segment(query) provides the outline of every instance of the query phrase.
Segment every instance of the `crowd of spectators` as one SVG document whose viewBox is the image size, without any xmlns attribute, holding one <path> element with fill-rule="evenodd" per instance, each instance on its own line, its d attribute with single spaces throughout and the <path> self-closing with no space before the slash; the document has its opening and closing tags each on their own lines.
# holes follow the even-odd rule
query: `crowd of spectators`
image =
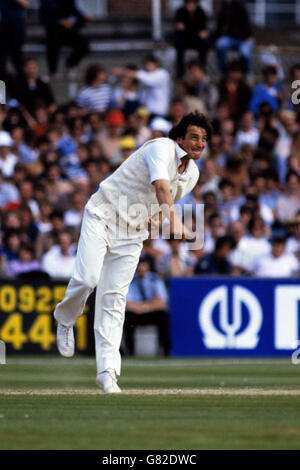
<svg viewBox="0 0 300 470">
<path fill-rule="evenodd" d="M 300 77 L 300 64 L 293 64 L 290 76 L 281 77 L 276 66 L 268 64 L 261 69 L 261 76 L 253 87 L 247 81 L 249 58 L 242 47 L 240 51 L 242 59 L 227 63 L 219 56 L 222 75 L 218 81 L 207 75 L 205 65 L 197 58 L 185 62 L 180 55 L 177 73 L 172 76 L 155 56 L 147 56 L 142 64 L 132 64 L 107 70 L 103 64 L 89 65 L 85 72 L 85 84 L 74 101 L 58 104 L 51 85 L 40 77 L 38 61 L 26 57 L 19 70 L 7 83 L 7 104 L 0 107 L 0 192 L 1 232 L 0 271 L 3 276 L 15 276 L 28 272 L 45 271 L 49 276 L 69 278 L 73 269 L 83 210 L 86 202 L 101 181 L 111 174 L 135 150 L 150 138 L 166 137 L 172 127 L 188 112 L 197 109 L 210 117 L 214 131 L 212 137 L 199 161 L 200 179 L 192 193 L 179 202 L 191 204 L 193 214 L 198 203 L 204 204 L 204 245 L 191 249 L 191 244 L 176 240 L 166 240 L 161 237 L 145 241 L 143 252 L 149 264 L 149 269 L 166 280 L 173 276 L 191 276 L 198 275 L 293 276 L 298 274 L 300 255 L 300 106 L 291 100 L 291 81 Z M 186 19 L 181 10 L 176 19 L 179 30 Z M 207 35 L 200 34 L 201 42 L 200 59 L 204 60 L 203 49 Z M 241 40 L 253 44 L 251 29 Z M 225 34 L 219 21 L 219 34 Z M 184 7 L 197 3 L 189 0 Z M 201 32 L 208 30 L 203 22 Z"/>
</svg>

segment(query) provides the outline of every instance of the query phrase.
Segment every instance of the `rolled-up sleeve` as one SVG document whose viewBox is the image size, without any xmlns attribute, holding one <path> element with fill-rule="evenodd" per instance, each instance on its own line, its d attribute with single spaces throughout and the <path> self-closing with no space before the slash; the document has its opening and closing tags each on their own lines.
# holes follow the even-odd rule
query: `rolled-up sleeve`
<svg viewBox="0 0 300 470">
<path fill-rule="evenodd" d="M 151 183 L 159 179 L 170 180 L 168 168 L 172 157 L 171 156 L 168 146 L 165 143 L 156 141 L 152 143 L 147 146 L 143 153 L 143 160 L 147 165 L 149 170 Z"/>
</svg>

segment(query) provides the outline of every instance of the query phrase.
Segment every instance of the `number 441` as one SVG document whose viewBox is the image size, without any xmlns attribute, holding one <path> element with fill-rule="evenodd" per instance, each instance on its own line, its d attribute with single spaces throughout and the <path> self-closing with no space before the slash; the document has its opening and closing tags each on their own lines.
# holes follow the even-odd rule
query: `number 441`
<svg viewBox="0 0 300 470">
<path fill-rule="evenodd" d="M 10 342 L 15 350 L 21 350 L 24 344 L 28 342 L 36 344 L 40 344 L 41 349 L 45 351 L 50 350 L 52 345 L 55 341 L 56 337 L 51 328 L 51 316 L 47 314 L 41 314 L 36 317 L 28 332 L 28 333 L 23 332 L 23 316 L 19 313 L 14 313 L 9 316 L 0 329 L 0 337 L 6 344 Z M 85 315 L 81 315 L 76 322 L 76 338 L 77 348 L 80 350 L 85 350 L 87 346 L 87 319 Z"/>
</svg>

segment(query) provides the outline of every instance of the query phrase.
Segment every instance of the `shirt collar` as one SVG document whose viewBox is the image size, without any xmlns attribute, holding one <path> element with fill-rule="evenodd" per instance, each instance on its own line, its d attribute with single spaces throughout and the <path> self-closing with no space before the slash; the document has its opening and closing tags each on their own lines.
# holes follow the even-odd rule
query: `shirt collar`
<svg viewBox="0 0 300 470">
<path fill-rule="evenodd" d="M 181 148 L 177 142 L 175 142 L 175 150 L 177 158 L 177 160 L 178 168 L 181 164 L 181 159 L 188 154 L 187 153 L 187 152 Z M 185 173 L 179 175 L 179 178 L 184 180 L 189 178 L 192 176 L 191 163 L 189 160 Z"/>
<path fill-rule="evenodd" d="M 181 162 L 180 160 L 186 155 L 187 155 L 187 152 L 181 148 L 177 142 L 175 142 L 175 147 L 176 155 L 178 159 L 178 166 L 180 166 Z"/>
</svg>

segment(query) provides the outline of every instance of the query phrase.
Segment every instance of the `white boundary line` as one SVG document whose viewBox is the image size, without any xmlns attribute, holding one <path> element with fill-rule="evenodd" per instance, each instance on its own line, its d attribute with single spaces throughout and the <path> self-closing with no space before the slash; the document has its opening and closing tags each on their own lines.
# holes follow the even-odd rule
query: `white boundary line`
<svg viewBox="0 0 300 470">
<path fill-rule="evenodd" d="M 130 368 L 131 367 L 156 367 L 181 367 L 192 366 L 196 367 L 200 366 L 227 365 L 268 365 L 272 364 L 277 365 L 284 365 L 291 364 L 290 358 L 251 359 L 247 358 L 233 359 L 227 358 L 229 359 L 203 359 L 197 358 L 185 359 L 158 359 L 156 360 L 140 359 L 133 359 L 131 360 L 123 359 L 122 363 L 122 367 Z M 7 365 L 34 365 L 69 365 L 74 366 L 91 365 L 95 365 L 95 359 L 91 358 L 80 358 L 64 359 L 59 357 L 47 358 L 49 357 L 27 358 L 7 357 Z"/>
<path fill-rule="evenodd" d="M 121 394 L 117 394 L 117 396 L 130 395 L 150 396 L 157 395 L 179 395 L 224 396 L 300 396 L 300 389 L 261 389 L 257 388 L 233 389 L 223 389 L 217 388 L 215 389 L 128 389 L 123 390 Z M 103 396 L 104 394 L 101 390 L 93 389 L 63 389 L 19 390 L 8 390 L 0 390 L 0 395 L 11 396 L 37 396 L 78 395 L 92 396 L 94 395 Z"/>
</svg>

